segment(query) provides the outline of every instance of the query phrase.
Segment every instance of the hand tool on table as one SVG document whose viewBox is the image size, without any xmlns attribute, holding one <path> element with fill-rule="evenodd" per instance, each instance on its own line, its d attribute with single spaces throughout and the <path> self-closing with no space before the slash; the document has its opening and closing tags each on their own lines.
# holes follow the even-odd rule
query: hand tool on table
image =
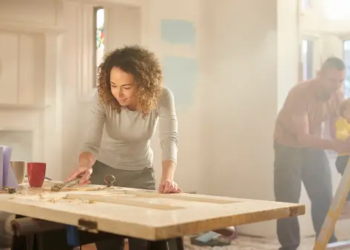
<svg viewBox="0 0 350 250">
<path fill-rule="evenodd" d="M 105 174 L 104 181 L 105 182 L 107 187 L 109 187 L 113 186 L 113 184 L 115 181 L 115 177 L 113 175 L 109 174 L 107 174 L 106 176 Z"/>
<path fill-rule="evenodd" d="M 13 194 L 11 193 L 16 193 L 17 192 L 17 188 L 15 187 L 3 187 L 2 190 L 3 191 L 6 193 Z"/>
<path fill-rule="evenodd" d="M 70 187 L 78 185 L 82 177 L 82 175 L 78 176 L 75 179 L 61 183 L 56 184 L 51 187 L 51 191 L 59 191 L 65 187 Z"/>
<path fill-rule="evenodd" d="M 78 185 L 82 177 L 82 175 L 80 175 L 75 178 L 75 179 L 65 182 L 57 184 L 51 187 L 51 191 L 58 191 L 62 190 L 65 187 L 70 187 Z M 104 178 L 104 182 L 106 183 L 106 187 L 110 187 L 113 186 L 114 180 L 115 182 L 115 178 L 113 175 L 109 174 L 106 174 Z"/>
</svg>

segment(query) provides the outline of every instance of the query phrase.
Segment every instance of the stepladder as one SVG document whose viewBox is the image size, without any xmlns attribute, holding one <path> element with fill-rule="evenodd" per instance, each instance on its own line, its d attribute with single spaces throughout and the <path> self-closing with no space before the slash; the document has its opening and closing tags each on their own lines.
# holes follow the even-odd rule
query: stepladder
<svg viewBox="0 0 350 250">
<path fill-rule="evenodd" d="M 350 211 L 343 210 L 350 207 L 345 206 L 347 197 L 350 190 L 350 161 L 349 159 L 345 170 L 338 186 L 336 192 L 329 208 L 328 212 L 314 246 L 314 250 L 339 249 L 350 249 L 350 240 L 340 241 L 333 243 L 328 243 L 336 227 L 336 223 L 340 220 L 350 219 Z"/>
</svg>

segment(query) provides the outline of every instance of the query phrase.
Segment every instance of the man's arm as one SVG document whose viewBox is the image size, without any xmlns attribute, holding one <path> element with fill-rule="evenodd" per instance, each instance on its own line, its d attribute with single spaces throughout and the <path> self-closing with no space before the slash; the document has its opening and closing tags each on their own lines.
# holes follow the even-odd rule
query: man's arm
<svg viewBox="0 0 350 250">
<path fill-rule="evenodd" d="M 331 140 L 324 139 L 311 135 L 310 136 L 309 129 L 308 116 L 306 115 L 299 116 L 295 115 L 292 120 L 297 136 L 299 142 L 303 145 L 309 147 L 323 149 L 329 150 L 333 150 L 333 141 Z"/>
<path fill-rule="evenodd" d="M 309 128 L 308 107 L 308 96 L 304 94 L 301 90 L 295 90 L 290 93 L 289 102 L 289 107 L 292 117 L 292 121 L 295 133 L 296 133 L 298 141 L 303 145 L 308 147 L 331 150 L 333 149 L 333 141 L 331 140 L 323 139 L 319 137 L 310 134 Z"/>
</svg>

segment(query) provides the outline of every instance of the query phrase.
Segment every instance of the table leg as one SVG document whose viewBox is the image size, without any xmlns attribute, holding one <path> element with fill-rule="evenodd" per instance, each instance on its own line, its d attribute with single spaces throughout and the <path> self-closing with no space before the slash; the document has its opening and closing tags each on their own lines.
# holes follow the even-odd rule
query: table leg
<svg viewBox="0 0 350 250">
<path fill-rule="evenodd" d="M 177 238 L 176 237 L 176 241 L 177 249 L 175 250 L 184 250 L 185 248 L 184 249 L 183 238 L 181 237 Z"/>
<path fill-rule="evenodd" d="M 181 237 L 174 239 L 170 240 L 154 241 L 150 241 L 148 245 L 148 250 L 184 250 L 184 246 L 182 237 Z M 171 244 L 173 242 L 176 244 Z M 170 246 L 169 244 L 170 242 Z"/>
</svg>

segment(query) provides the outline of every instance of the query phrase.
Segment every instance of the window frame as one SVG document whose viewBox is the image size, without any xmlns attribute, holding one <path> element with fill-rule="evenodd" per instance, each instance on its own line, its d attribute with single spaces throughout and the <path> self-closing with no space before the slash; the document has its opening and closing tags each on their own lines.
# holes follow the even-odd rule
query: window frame
<svg viewBox="0 0 350 250">
<path fill-rule="evenodd" d="M 314 77 L 315 74 L 314 69 L 315 69 L 314 64 L 314 40 L 312 39 L 307 39 L 303 38 L 302 40 L 301 38 L 301 47 L 300 51 L 301 63 L 301 79 L 299 80 L 305 81 L 310 79 Z M 310 56 L 307 51 L 306 55 L 307 59 L 306 68 L 307 69 L 306 72 L 304 71 L 305 67 L 305 65 L 303 61 L 303 44 L 305 40 L 306 42 L 308 47 L 310 44 L 311 50 L 311 54 Z M 308 64 L 309 60 L 311 60 L 310 67 L 311 65 L 311 70 L 309 67 L 308 69 Z M 307 75 L 305 80 L 304 76 L 305 74 Z"/>
<path fill-rule="evenodd" d="M 93 38 L 92 36 L 94 46 L 93 59 L 93 75 L 92 84 L 94 89 L 97 88 L 98 84 L 98 68 L 96 64 L 97 58 L 97 41 L 96 37 L 97 27 L 96 28 L 97 20 L 97 11 L 101 9 L 103 9 L 106 14 L 106 8 L 102 6 L 94 6 L 93 9 L 93 26 L 94 24 L 93 31 Z M 106 21 L 106 17 L 105 15 L 104 26 L 104 30 L 106 29 L 105 25 Z"/>
<path fill-rule="evenodd" d="M 77 14 L 77 44 L 80 44 L 77 47 L 77 98 L 81 103 L 90 102 L 93 98 L 97 91 L 97 83 L 96 54 L 96 20 L 94 15 L 96 7 L 101 7 L 105 10 L 104 17 L 105 15 L 104 29 L 107 31 L 104 36 L 105 42 L 105 51 L 108 51 L 108 6 L 101 4 L 84 4 L 79 7 Z"/>
<path fill-rule="evenodd" d="M 313 0 L 299 0 L 298 2 L 299 4 L 299 13 L 302 14 L 303 14 L 309 11 L 313 8 L 314 5 Z M 305 1 L 308 3 L 304 4 Z"/>
<path fill-rule="evenodd" d="M 339 35 L 339 38 L 341 42 L 342 46 L 342 58 L 345 64 L 346 64 L 345 57 L 345 51 L 344 46 L 346 41 L 349 41 L 350 43 L 350 33 L 346 34 Z M 344 87 L 343 91 L 344 89 L 344 98 L 350 98 L 350 95 L 349 93 L 349 96 L 345 96 L 346 92 L 345 94 L 345 81 L 343 87 Z M 348 74 L 347 72 L 347 75 L 350 74 L 350 72 Z M 349 87 L 349 92 L 350 92 L 350 88 Z M 350 65 L 350 63 L 349 61 L 349 67 Z M 349 72 L 350 71 L 350 67 L 349 68 Z"/>
<path fill-rule="evenodd" d="M 322 57 L 323 53 L 322 47 L 322 39 L 321 35 L 313 33 L 309 33 L 303 32 L 300 36 L 300 40 L 299 57 L 300 55 L 299 64 L 300 64 L 299 71 L 299 80 L 303 82 L 303 71 L 302 50 L 302 42 L 303 40 L 307 40 L 312 41 L 313 47 L 312 52 L 313 50 L 312 61 L 312 77 L 314 77 L 321 66 Z"/>
</svg>

